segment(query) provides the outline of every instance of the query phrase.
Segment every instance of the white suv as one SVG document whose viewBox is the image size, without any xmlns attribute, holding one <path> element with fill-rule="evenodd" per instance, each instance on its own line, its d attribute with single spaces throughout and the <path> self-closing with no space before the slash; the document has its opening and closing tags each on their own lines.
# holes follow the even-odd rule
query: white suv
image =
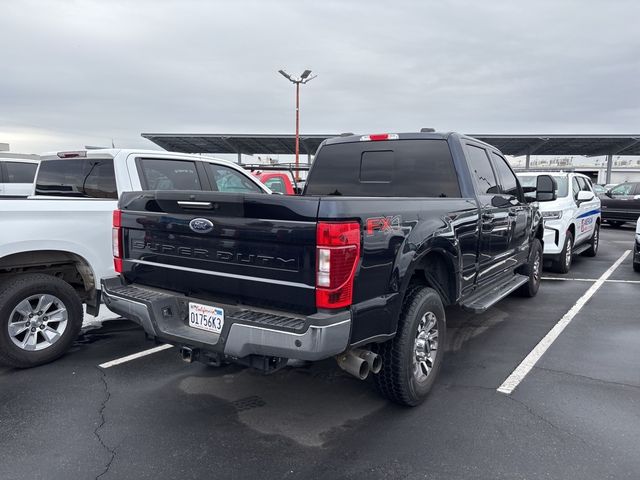
<svg viewBox="0 0 640 480">
<path fill-rule="evenodd" d="M 593 190 L 592 182 L 586 175 L 572 172 L 524 172 L 518 174 L 522 186 L 528 196 L 532 195 L 530 188 L 535 188 L 537 176 L 543 174 L 552 176 L 557 181 L 557 200 L 540 204 L 540 211 L 545 220 L 544 243 L 544 259 L 552 261 L 552 266 L 555 271 L 566 274 L 570 268 L 573 256 L 581 253 L 587 256 L 596 256 L 599 242 L 599 230 L 601 222 L 601 204 L 600 200 Z"/>
</svg>

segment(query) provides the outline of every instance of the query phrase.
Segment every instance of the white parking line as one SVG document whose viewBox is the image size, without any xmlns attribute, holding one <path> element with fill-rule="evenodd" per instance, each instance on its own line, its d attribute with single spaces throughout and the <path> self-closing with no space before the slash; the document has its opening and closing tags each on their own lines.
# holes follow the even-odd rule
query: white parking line
<svg viewBox="0 0 640 480">
<path fill-rule="evenodd" d="M 565 281 L 591 282 L 595 282 L 599 280 L 597 279 L 569 278 L 565 277 L 541 277 L 542 280 Z M 636 284 L 640 284 L 640 280 L 629 280 L 611 279 L 607 279 L 604 283 L 623 283 Z"/>
<path fill-rule="evenodd" d="M 104 369 L 108 368 L 128 362 L 132 360 L 156 353 L 173 347 L 173 345 L 166 344 L 123 357 L 104 363 L 99 365 L 99 367 Z"/>
<path fill-rule="evenodd" d="M 578 278 L 558 277 L 541 277 L 542 280 L 564 281 L 569 281 L 590 282 L 595 282 L 598 280 L 596 279 L 586 279 Z"/>
<path fill-rule="evenodd" d="M 512 393 L 514 389 L 518 386 L 542 356 L 583 307 L 604 283 L 607 279 L 625 259 L 631 251 L 627 250 L 621 256 L 584 294 L 547 334 L 534 348 L 507 378 L 497 390 L 499 392 L 507 395 Z"/>
</svg>

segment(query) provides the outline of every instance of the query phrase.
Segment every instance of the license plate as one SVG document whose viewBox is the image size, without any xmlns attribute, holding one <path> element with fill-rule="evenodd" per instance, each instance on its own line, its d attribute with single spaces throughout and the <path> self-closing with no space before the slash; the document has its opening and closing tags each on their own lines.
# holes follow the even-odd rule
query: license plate
<svg viewBox="0 0 640 480">
<path fill-rule="evenodd" d="M 224 323 L 224 310 L 218 307 L 196 303 L 189 302 L 189 326 L 199 329 L 218 334 L 221 333 Z"/>
</svg>

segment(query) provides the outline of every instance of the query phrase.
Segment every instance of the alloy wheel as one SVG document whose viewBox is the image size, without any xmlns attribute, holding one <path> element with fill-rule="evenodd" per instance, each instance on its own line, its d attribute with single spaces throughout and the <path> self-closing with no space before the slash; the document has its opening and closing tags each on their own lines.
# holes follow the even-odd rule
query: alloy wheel
<svg viewBox="0 0 640 480">
<path fill-rule="evenodd" d="M 419 382 L 423 382 L 433 370 L 438 352 L 438 335 L 437 316 L 432 312 L 428 312 L 423 315 L 418 324 L 414 347 L 414 351 L 413 372 L 414 376 Z"/>
<path fill-rule="evenodd" d="M 572 260 L 572 240 L 569 238 L 567 238 L 567 242 L 565 256 L 565 264 L 568 270 L 569 266 L 570 267 Z"/>
<path fill-rule="evenodd" d="M 35 294 L 20 301 L 12 311 L 9 317 L 8 329 L 9 335 L 13 343 L 22 350 L 33 351 L 38 351 L 48 348 L 59 340 L 66 329 L 68 321 L 68 314 L 66 306 L 58 297 L 48 294 Z"/>
</svg>

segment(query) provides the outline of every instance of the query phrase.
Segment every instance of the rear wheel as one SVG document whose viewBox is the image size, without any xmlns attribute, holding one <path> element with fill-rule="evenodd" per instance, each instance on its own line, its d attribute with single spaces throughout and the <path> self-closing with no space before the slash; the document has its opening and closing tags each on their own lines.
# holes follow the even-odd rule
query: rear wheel
<svg viewBox="0 0 640 480">
<path fill-rule="evenodd" d="M 82 325 L 83 313 L 81 300 L 75 290 L 67 283 L 59 278 L 43 274 L 24 274 L 4 283 L 0 289 L 0 363 L 19 368 L 27 368 L 53 361 L 66 352 L 78 335 Z"/>
<path fill-rule="evenodd" d="M 540 286 L 542 266 L 542 245 L 539 239 L 535 238 L 532 243 L 530 250 L 528 265 L 525 265 L 522 273 L 528 276 L 528 282 L 520 287 L 518 290 L 518 294 L 525 297 L 532 297 L 536 296 Z"/>
<path fill-rule="evenodd" d="M 387 398 L 396 403 L 408 406 L 418 405 L 425 399 L 434 383 L 442 363 L 445 342 L 446 326 L 444 307 L 440 297 L 436 291 L 423 285 L 412 285 L 409 289 L 404 301 L 395 338 L 376 347 L 378 353 L 382 358 L 382 370 L 374 378 L 378 390 Z"/>
<path fill-rule="evenodd" d="M 596 223 L 593 235 L 589 243 L 589 247 L 583 254 L 584 256 L 589 257 L 596 257 L 599 245 L 599 236 L 600 224 Z"/>
<path fill-rule="evenodd" d="M 565 241 L 563 249 L 560 254 L 559 259 L 553 262 L 553 270 L 559 273 L 568 273 L 570 269 L 572 261 L 573 251 L 573 236 L 571 232 L 567 230 L 566 234 Z"/>
</svg>

